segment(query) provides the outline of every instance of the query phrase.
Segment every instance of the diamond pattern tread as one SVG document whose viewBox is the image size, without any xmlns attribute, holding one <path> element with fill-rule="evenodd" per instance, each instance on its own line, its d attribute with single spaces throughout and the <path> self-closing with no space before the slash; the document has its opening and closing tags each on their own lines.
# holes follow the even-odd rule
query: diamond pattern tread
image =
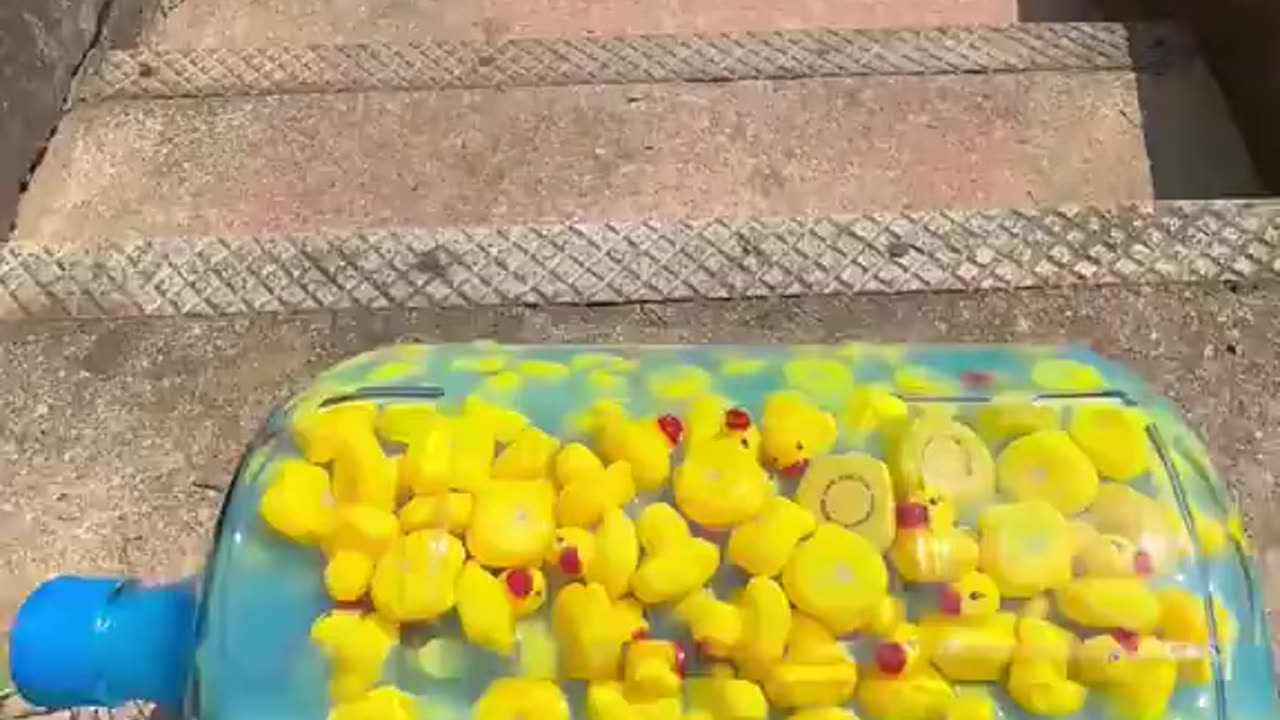
<svg viewBox="0 0 1280 720">
<path fill-rule="evenodd" d="M 870 293 L 964 291 L 1055 286 L 1195 282 L 1270 279 L 1280 274 L 1280 203 L 1269 201 L 1203 201 L 1106 209 L 1079 207 L 1044 210 L 939 211 L 810 218 L 540 225 L 263 238 L 161 238 L 83 249 L 54 250 L 17 242 L 0 247 L 0 320 L 148 316 L 213 316 L 347 309 L 610 303 Z"/>
<path fill-rule="evenodd" d="M 123 98 L 183 97 L 554 85 L 724 81 L 870 75 L 908 75 L 1042 71 L 1158 70 L 1195 54 L 1193 43 L 1178 26 L 1166 23 L 1042 23 L 990 28 L 783 31 L 740 34 L 557 39 L 518 39 L 499 42 L 435 42 L 252 48 L 142 49 L 105 52 L 96 70 L 84 77 L 75 92 L 79 102 Z"/>
</svg>

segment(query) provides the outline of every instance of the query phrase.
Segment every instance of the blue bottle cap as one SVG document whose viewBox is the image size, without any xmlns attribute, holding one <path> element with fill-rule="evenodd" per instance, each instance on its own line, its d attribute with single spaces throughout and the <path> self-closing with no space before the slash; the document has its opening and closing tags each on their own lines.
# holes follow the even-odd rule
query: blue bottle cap
<svg viewBox="0 0 1280 720">
<path fill-rule="evenodd" d="M 126 583 L 122 579 L 59 577 L 40 585 L 24 602 L 17 615 L 10 637 L 10 664 L 12 679 L 19 693 L 31 704 L 49 708 L 62 708 L 98 704 L 98 660 L 94 651 L 96 628 L 112 595 Z"/>
</svg>

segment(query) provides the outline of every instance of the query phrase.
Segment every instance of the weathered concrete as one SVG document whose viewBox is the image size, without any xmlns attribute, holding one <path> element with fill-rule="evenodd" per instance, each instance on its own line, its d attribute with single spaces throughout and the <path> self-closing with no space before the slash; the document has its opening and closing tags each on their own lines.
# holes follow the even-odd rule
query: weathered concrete
<svg viewBox="0 0 1280 720">
<path fill-rule="evenodd" d="M 1186 408 L 1192 424 L 1206 435 L 1225 478 L 1238 495 L 1266 570 L 1269 607 L 1280 608 L 1280 525 L 1266 520 L 1280 514 L 1280 347 L 1271 336 L 1280 319 L 1280 285 L 1256 289 L 1159 288 L 965 295 L 916 295 L 759 302 L 500 310 L 242 319 L 206 322 L 180 320 L 0 326 L 0 388 L 11 423 L 0 428 L 0 464 L 6 488 L 0 499 L 0 573 L 9 581 L 0 586 L 0 627 L 34 583 L 57 571 L 130 572 L 153 578 L 188 573 L 200 563 L 219 499 L 219 487 L 227 482 L 241 449 L 273 402 L 337 359 L 389 342 L 468 340 L 670 343 L 723 342 L 830 342 L 848 339 L 1083 342 L 1130 363 Z"/>
<path fill-rule="evenodd" d="M 1247 193 L 1255 187 L 1247 158 L 1206 77 L 1191 64 L 1145 86 L 1164 112 L 1145 120 L 1134 74 L 1121 72 L 861 78 L 695 85 L 530 88 L 156 102 L 117 102 L 77 109 L 68 117 L 20 210 L 18 241 L 56 244 L 166 234 L 252 234 L 398 226 L 489 224 L 561 219 L 614 220 L 660 217 L 789 216 L 919 208 L 996 207 L 1140 201 L 1162 196 L 1152 178 L 1173 171 L 1185 196 L 1206 197 Z M 1165 123 L 1164 114 L 1194 117 L 1172 124 L 1158 155 L 1148 154 L 1145 123 Z"/>
</svg>

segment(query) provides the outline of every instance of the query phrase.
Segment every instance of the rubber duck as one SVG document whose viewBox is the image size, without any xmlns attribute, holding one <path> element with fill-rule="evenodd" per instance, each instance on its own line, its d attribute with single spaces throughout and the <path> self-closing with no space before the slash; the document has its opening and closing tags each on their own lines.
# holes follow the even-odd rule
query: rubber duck
<svg viewBox="0 0 1280 720">
<path fill-rule="evenodd" d="M 558 650 L 554 636 L 546 619 L 539 616 L 527 618 L 518 622 L 516 627 L 517 643 L 517 670 L 520 677 L 545 680 L 555 680 L 558 675 Z"/>
<path fill-rule="evenodd" d="M 1010 598 L 1026 598 L 1065 584 L 1071 580 L 1074 542 L 1071 526 L 1058 510 L 1042 500 L 991 506 L 982 515 L 979 521 L 980 569 L 994 579 L 1003 596 Z"/>
<path fill-rule="evenodd" d="M 960 682 L 994 682 L 1000 679 L 1012 658 L 1016 644 L 1016 615 L 1000 611 L 1000 593 L 993 580 L 982 572 L 970 571 L 958 580 L 943 587 L 939 596 L 940 615 L 928 616 L 921 621 L 921 632 L 929 647 L 934 665 L 950 680 Z"/>
<path fill-rule="evenodd" d="M 683 423 L 673 415 L 665 415 L 655 418 L 630 419 L 618 402 L 602 401 L 592 409 L 592 423 L 594 442 L 607 462 L 626 461 L 630 464 L 634 481 L 638 489 L 650 492 L 657 491 L 666 483 L 671 471 L 671 453 L 680 442 L 684 432 Z"/>
<path fill-rule="evenodd" d="M 492 402 L 478 395 L 469 395 L 464 400 L 461 407 L 461 415 L 484 425 L 492 430 L 496 442 L 505 445 L 513 443 L 523 430 L 530 425 L 530 420 L 517 410 Z"/>
<path fill-rule="evenodd" d="M 705 584 L 714 574 L 719 564 L 719 547 L 705 539 L 693 537 L 685 520 L 676 510 L 666 503 L 659 502 L 647 505 L 638 518 L 637 527 L 639 541 L 643 554 L 631 582 L 632 593 L 645 604 L 659 604 L 679 599 Z"/>
<path fill-rule="evenodd" d="M 734 602 L 740 613 L 742 630 L 738 643 L 733 649 L 733 658 L 739 670 L 748 678 L 759 681 L 767 678 L 769 669 L 782 658 L 790 632 L 793 613 L 788 597 L 779 584 L 773 579 L 758 576 L 750 579 L 735 598 Z"/>
<path fill-rule="evenodd" d="M 476 489 L 471 521 L 466 532 L 466 546 L 472 556 L 485 566 L 499 568 L 535 565 L 540 561 L 547 547 L 551 543 L 555 529 L 554 511 L 555 491 L 548 480 L 492 480 Z"/>
<path fill-rule="evenodd" d="M 859 720 L 858 716 L 850 709 L 843 707 L 814 707 L 799 709 L 787 716 L 787 720 Z"/>
<path fill-rule="evenodd" d="M 1213 656 L 1215 646 L 1224 659 L 1224 667 L 1238 634 L 1238 624 L 1230 612 L 1217 596 L 1210 597 L 1214 621 L 1211 627 L 1204 598 L 1181 588 L 1168 588 L 1157 591 L 1162 611 L 1157 631 L 1166 642 L 1180 650 L 1178 654 L 1179 676 L 1185 682 L 1203 684 L 1211 681 L 1214 675 Z"/>
<path fill-rule="evenodd" d="M 653 369 L 648 378 L 648 387 L 652 395 L 660 401 L 672 402 L 685 401 L 708 394 L 713 384 L 713 379 L 707 370 L 699 366 L 691 364 L 678 364 Z"/>
<path fill-rule="evenodd" d="M 991 446 L 998 446 L 1008 441 L 1034 432 L 1059 429 L 1061 425 L 1061 408 L 1053 404 L 1037 402 L 1032 394 L 1006 393 L 995 397 L 975 410 L 973 425 L 978 434 Z"/>
<path fill-rule="evenodd" d="M 1024 710 L 1033 715 L 1057 717 L 1075 714 L 1084 706 L 1088 691 L 1084 686 L 1068 678 L 1070 661 L 1079 642 L 1069 632 L 1040 617 L 1021 617 L 1016 626 L 1018 644 L 1015 648 L 1006 683 L 1009 694 Z"/>
<path fill-rule="evenodd" d="M 368 591 L 378 559 L 399 539 L 399 526 L 396 516 L 387 511 L 366 505 L 340 505 L 336 511 L 337 523 L 325 546 L 327 560 L 323 574 L 324 584 L 331 597 L 338 602 L 353 602 L 360 599 Z"/>
<path fill-rule="evenodd" d="M 890 455 L 897 499 L 904 500 L 919 490 L 937 491 L 949 498 L 959 512 L 967 517 L 990 502 L 995 492 L 994 462 L 986 445 L 969 427 L 942 412 L 927 412 L 912 420 L 893 445 Z"/>
<path fill-rule="evenodd" d="M 882 720 L 942 720 L 956 697 L 952 686 L 929 664 L 927 651 L 918 627 L 909 623 L 903 623 L 878 642 L 875 648 L 873 665 L 858 685 L 857 696 L 860 706 L 869 714 Z"/>
<path fill-rule="evenodd" d="M 274 531 L 296 542 L 309 545 L 319 545 L 327 541 L 337 525 L 337 515 L 329 474 L 322 468 L 302 460 L 287 459 L 272 467 L 266 480 L 266 487 L 259 504 L 259 515 Z"/>
<path fill-rule="evenodd" d="M 848 701 L 853 695 L 857 682 L 857 666 L 845 646 L 819 621 L 802 613 L 793 613 L 783 660 L 771 666 L 764 682 L 765 692 L 773 706 L 788 708 L 839 705 Z"/>
<path fill-rule="evenodd" d="M 956 696 L 948 709 L 945 720 L 997 720 L 1000 716 L 995 700 L 985 686 L 969 686 L 961 685 L 955 687 Z"/>
<path fill-rule="evenodd" d="M 673 616 L 688 627 L 690 634 L 696 643 L 699 656 L 719 660 L 728 659 L 742 636 L 742 616 L 738 607 L 731 603 L 718 599 L 712 589 L 704 588 L 692 592 L 673 607 Z"/>
<path fill-rule="evenodd" d="M 414 720 L 419 717 L 418 703 L 414 697 L 393 686 L 383 685 L 371 689 L 358 697 L 348 701 L 335 704 L 329 713 L 328 720 Z"/>
<path fill-rule="evenodd" d="M 827 402 L 844 397 L 854 388 L 854 376 L 848 362 L 841 359 L 822 356 L 810 348 L 800 348 L 797 356 L 785 362 L 782 367 L 783 378 L 789 388 L 819 402 Z"/>
<path fill-rule="evenodd" d="M 687 696 L 691 713 L 712 720 L 765 720 L 769 711 L 769 706 L 760 687 L 751 681 L 735 677 L 731 668 L 725 664 L 714 665 L 707 676 L 690 679 L 687 683 Z"/>
<path fill-rule="evenodd" d="M 521 720 L 525 718 L 538 718 L 542 720 L 569 720 L 570 714 L 568 702 L 558 684 L 549 680 L 512 677 L 504 677 L 493 680 L 472 707 L 471 718 L 475 720 Z"/>
<path fill-rule="evenodd" d="M 761 418 L 761 453 L 766 463 L 784 477 L 798 480 L 804 473 L 810 460 L 832 451 L 837 437 L 837 427 L 834 415 L 819 409 L 801 395 L 785 391 L 771 394 L 766 398 Z"/>
<path fill-rule="evenodd" d="M 878 550 L 866 539 L 832 523 L 820 523 L 812 536 L 799 543 L 782 571 L 782 583 L 787 595 L 796 607 L 823 622 L 833 633 L 840 634 L 851 632 L 866 624 L 888 591 L 888 576 L 886 567 Z"/>
<path fill-rule="evenodd" d="M 443 528 L 456 535 L 463 534 L 470 522 L 473 511 L 473 497 L 471 493 L 457 492 L 449 492 L 440 494 L 412 497 L 398 512 L 401 533 L 406 533 L 426 528 Z"/>
<path fill-rule="evenodd" d="M 635 523 L 619 507 L 606 510 L 594 533 L 583 529 L 570 527 L 556 529 L 544 560 L 557 568 L 564 576 L 571 579 L 583 579 L 601 584 L 612 599 L 618 599 L 627 593 L 639 562 L 640 547 Z"/>
<path fill-rule="evenodd" d="M 622 507 L 633 500 L 636 490 L 630 464 L 625 461 L 615 461 L 606 467 L 590 449 L 580 443 L 571 443 L 564 446 L 554 459 L 555 476 L 560 489 L 556 508 L 558 523 L 562 526 L 593 527 L 606 509 Z"/>
<path fill-rule="evenodd" d="M 997 485 L 1001 492 L 1018 501 L 1043 500 L 1065 515 L 1075 515 L 1086 509 L 1096 498 L 1099 485 L 1098 473 L 1090 459 L 1076 444 L 1066 432 L 1059 430 L 1041 430 L 1019 437 L 1007 445 L 996 460 Z"/>
<path fill-rule="evenodd" d="M 539 610 L 545 602 L 547 589 L 545 577 L 541 570 L 537 568 L 516 567 L 503 570 L 498 578 L 505 588 L 516 619 L 525 618 Z"/>
<path fill-rule="evenodd" d="M 440 414 L 410 443 L 398 462 L 401 484 L 408 487 L 417 495 L 432 495 L 452 490 L 473 492 L 490 479 L 490 471 L 497 445 L 494 427 L 488 423 L 484 414 L 465 410 L 459 417 Z"/>
<path fill-rule="evenodd" d="M 1165 717 L 1178 675 L 1177 663 L 1169 647 L 1156 637 L 1121 630 L 1089 638 L 1081 644 L 1076 663 L 1077 672 L 1083 682 L 1098 689 L 1111 709 L 1112 716 L 1126 720 L 1159 720 Z"/>
<path fill-rule="evenodd" d="M 746 410 L 732 406 L 728 400 L 718 395 L 703 395 L 691 401 L 685 417 L 685 434 L 684 439 L 686 456 L 700 451 L 709 445 L 719 444 L 732 445 L 758 458 L 760 445 L 760 432 Z"/>
<path fill-rule="evenodd" d="M 871 434 L 880 433 L 891 438 L 900 432 L 909 420 L 909 406 L 891 387 L 881 384 L 873 384 L 854 388 L 849 394 L 839 418 L 842 432 L 859 443 L 865 442 Z"/>
<path fill-rule="evenodd" d="M 538 480 L 550 477 L 551 461 L 560 446 L 560 441 L 536 426 L 528 425 L 507 445 L 502 449 L 494 460 L 491 471 L 491 477 L 508 480 Z"/>
<path fill-rule="evenodd" d="M 1130 540 L 1124 536 L 1100 533 L 1085 521 L 1072 521 L 1076 549 L 1073 561 L 1076 574 L 1081 576 L 1122 578 L 1135 576 L 1146 577 L 1153 573 L 1154 567 L 1150 554 L 1140 549 Z"/>
<path fill-rule="evenodd" d="M 895 522 L 896 502 L 888 466 L 873 456 L 863 453 L 849 453 L 816 458 L 809 464 L 796 489 L 795 500 L 809 510 L 819 520 L 834 523 L 862 536 L 883 552 L 888 549 L 894 538 L 896 529 Z"/>
<path fill-rule="evenodd" d="M 386 659 L 399 640 L 398 627 L 375 614 L 368 614 L 356 611 L 334 610 L 320 616 L 311 626 L 310 639 L 330 662 L 330 694 L 335 702 L 355 700 L 372 687 L 381 679 Z"/>
<path fill-rule="evenodd" d="M 1054 591 L 1056 605 L 1063 616 L 1078 626 L 1094 628 L 1120 628 L 1139 633 L 1149 633 L 1157 626 L 1161 615 L 1161 606 L 1158 597 L 1144 581 L 1136 577 L 1088 577 L 1073 580 Z"/>
<path fill-rule="evenodd" d="M 457 599 L 456 605 L 463 632 L 469 642 L 502 655 L 511 654 L 515 644 L 514 610 L 512 600 L 505 584 L 474 561 L 467 561 L 458 576 L 455 591 Z"/>
<path fill-rule="evenodd" d="M 921 583 L 943 583 L 957 580 L 977 567 L 979 560 L 979 547 L 977 542 L 968 532 L 955 527 L 954 511 L 949 501 L 937 491 L 916 490 L 896 508 L 897 534 L 890 547 L 889 557 L 900 575 L 908 582 Z"/>
<path fill-rule="evenodd" d="M 615 681 L 595 681 L 588 684 L 586 694 L 586 715 L 591 720 L 685 720 L 683 705 L 679 697 L 669 697 L 647 702 L 633 701 L 625 696 L 622 683 Z"/>
<path fill-rule="evenodd" d="M 745 449 L 736 441 L 708 441 L 689 451 L 674 472 L 672 484 L 675 503 L 686 517 L 706 528 L 720 529 L 739 524 L 757 515 L 774 490 L 768 475 L 758 461 L 755 453 Z"/>
<path fill-rule="evenodd" d="M 622 679 L 624 695 L 633 702 L 646 702 L 679 696 L 686 663 L 685 651 L 679 644 L 665 640 L 642 638 L 633 640 L 626 645 Z"/>
<path fill-rule="evenodd" d="M 1156 500 L 1130 486 L 1105 481 L 1100 486 L 1094 502 L 1081 518 L 1103 534 L 1116 535 L 1127 538 L 1148 555 L 1155 573 L 1164 574 L 1173 570 L 1189 547 L 1187 533 L 1178 516 Z"/>
<path fill-rule="evenodd" d="M 435 422 L 441 411 L 435 402 L 398 402 L 382 408 L 377 414 L 374 425 L 378 436 L 388 442 L 407 446 L 423 433 L 425 429 Z"/>
<path fill-rule="evenodd" d="M 552 632 L 558 643 L 564 673 L 567 678 L 586 680 L 615 680 L 622 657 L 624 643 L 630 640 L 634 631 L 624 611 L 614 606 L 603 586 L 596 583 L 572 583 L 563 587 L 557 595 L 551 610 Z"/>
<path fill-rule="evenodd" d="M 394 510 L 398 487 L 395 461 L 386 458 L 374 429 L 378 410 L 373 402 L 349 402 L 313 412 L 303 413 L 295 418 L 292 427 L 293 438 L 308 461 L 317 464 L 331 463 L 333 496 L 340 503 L 359 503 L 387 511 Z"/>
<path fill-rule="evenodd" d="M 384 617 L 401 622 L 433 620 L 453 608 L 456 602 L 455 587 L 457 578 L 465 562 L 466 554 L 461 541 L 441 528 L 429 528 L 407 534 L 394 543 L 378 560 L 371 583 L 371 597 L 376 608 Z"/>
<path fill-rule="evenodd" d="M 1152 455 L 1146 429 L 1150 421 L 1144 413 L 1136 408 L 1120 405 L 1096 403 L 1087 403 L 1073 408 L 1067 431 L 1072 439 L 1089 458 L 1102 476 L 1115 481 L 1128 482 L 1148 472 L 1152 464 Z"/>
<path fill-rule="evenodd" d="M 1055 357 L 1045 357 L 1035 361 L 1031 369 L 1031 377 L 1034 384 L 1043 389 L 1063 393 L 1088 393 L 1101 391 L 1108 388 L 1108 384 L 1100 371 L 1091 365 L 1071 359 Z"/>
<path fill-rule="evenodd" d="M 769 577 L 777 576 L 781 572 L 793 550 L 800 541 L 813 533 L 817 526 L 814 514 L 804 507 L 784 497 L 771 495 L 766 501 L 760 513 L 750 520 L 734 528 L 729 537 L 726 554 L 731 562 L 751 574 Z M 814 462 L 815 467 L 826 458 Z"/>
</svg>

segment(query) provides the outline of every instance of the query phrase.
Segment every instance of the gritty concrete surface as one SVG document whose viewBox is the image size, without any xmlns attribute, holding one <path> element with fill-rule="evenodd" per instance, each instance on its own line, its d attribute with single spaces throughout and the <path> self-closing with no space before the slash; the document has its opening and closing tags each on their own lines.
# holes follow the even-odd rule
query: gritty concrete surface
<svg viewBox="0 0 1280 720">
<path fill-rule="evenodd" d="M 1280 321 L 1280 285 L 1237 288 L 1160 287 L 979 294 L 878 296 L 772 301 L 530 309 L 524 308 L 197 321 L 181 320 L 0 325 L 0 395 L 6 399 L 6 423 L 0 426 L 0 467 L 6 480 L 0 504 L 0 622 L 4 627 L 21 598 L 38 581 L 56 572 L 137 573 L 152 579 L 189 573 L 200 564 L 220 499 L 241 450 L 273 403 L 340 358 L 395 341 L 443 342 L 487 338 L 513 342 L 669 343 L 736 342 L 831 342 L 853 340 L 1083 342 L 1132 365 L 1187 410 L 1191 424 L 1207 437 L 1222 474 L 1238 496 L 1267 574 L 1267 605 L 1280 608 L 1280 524 L 1268 521 L 1280 512 L 1280 347 L 1273 338 Z"/>
<path fill-rule="evenodd" d="M 340 0 L 168 0 L 173 8 L 159 15 L 142 38 L 144 44 L 165 47 L 243 47 L 285 44 L 403 42 L 427 39 L 496 41 L 518 37 L 580 37 L 667 33 L 682 34 L 820 28 L 924 27 L 958 25 L 998 25 L 1017 21 L 1017 0 L 920 0 L 906 4 L 897 0 L 682 0 L 531 0 L 522 3 L 503 0 L 367 0 L 358 3 Z"/>
<path fill-rule="evenodd" d="M 1122 203 L 1156 198 L 1151 171 L 1166 167 L 1187 174 L 1179 187 L 1200 198 L 1247 193 L 1255 187 L 1247 158 L 1206 77 L 1187 65 L 1158 82 L 1141 84 L 1167 111 L 1204 117 L 1181 142 L 1166 142 L 1160 158 L 1148 157 L 1138 80 L 1127 72 L 888 77 L 687 85 L 529 88 L 108 103 L 76 109 L 66 120 L 20 209 L 18 241 L 57 244 L 171 234 L 250 234 L 381 227 L 719 216 L 803 216 L 904 209 Z M 1183 154 L 1203 160 L 1195 167 Z"/>
</svg>

